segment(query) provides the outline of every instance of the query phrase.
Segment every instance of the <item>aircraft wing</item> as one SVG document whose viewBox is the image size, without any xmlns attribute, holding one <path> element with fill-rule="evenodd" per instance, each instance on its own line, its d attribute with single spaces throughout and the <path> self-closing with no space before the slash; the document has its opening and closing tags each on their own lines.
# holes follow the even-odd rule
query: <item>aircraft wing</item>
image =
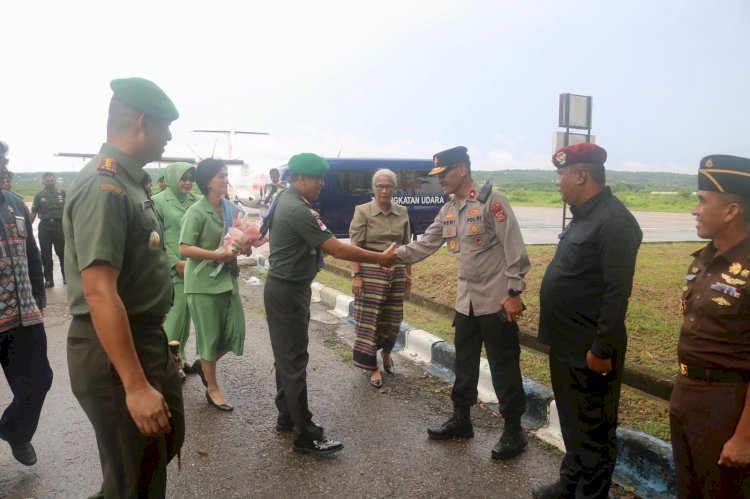
<svg viewBox="0 0 750 499">
<path fill-rule="evenodd" d="M 164 156 L 159 160 L 151 163 L 168 163 L 183 162 L 193 164 L 201 160 L 190 157 L 174 157 Z M 85 159 L 89 159 L 95 156 L 97 154 L 84 153 L 60 152 L 55 154 L 55 156 L 62 157 L 71 157 Z M 243 165 L 245 160 L 237 159 L 222 159 L 226 165 Z"/>
</svg>

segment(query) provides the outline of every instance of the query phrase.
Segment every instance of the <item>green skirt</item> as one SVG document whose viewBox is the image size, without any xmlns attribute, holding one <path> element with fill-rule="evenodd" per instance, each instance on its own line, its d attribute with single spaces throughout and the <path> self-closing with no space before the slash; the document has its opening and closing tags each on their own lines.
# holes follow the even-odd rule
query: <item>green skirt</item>
<svg viewBox="0 0 750 499">
<path fill-rule="evenodd" d="M 231 352 L 239 356 L 243 354 L 245 334 L 245 321 L 240 294 L 228 291 L 220 294 L 210 294 L 190 293 L 186 294 L 188 304 L 195 328 L 196 334 L 196 350 L 199 357 L 211 362 L 216 360 L 217 352 Z"/>
</svg>

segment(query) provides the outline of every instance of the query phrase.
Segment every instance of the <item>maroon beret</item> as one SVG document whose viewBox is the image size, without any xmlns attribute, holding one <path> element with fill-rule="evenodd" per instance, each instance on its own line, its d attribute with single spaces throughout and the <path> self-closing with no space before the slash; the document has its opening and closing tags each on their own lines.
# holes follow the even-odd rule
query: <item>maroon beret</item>
<svg viewBox="0 0 750 499">
<path fill-rule="evenodd" d="M 607 157 L 607 151 L 601 147 L 591 143 L 580 143 L 560 148 L 552 157 L 552 162 L 557 168 L 561 168 L 569 166 L 573 164 L 582 163 L 599 163 L 603 165 Z"/>
</svg>

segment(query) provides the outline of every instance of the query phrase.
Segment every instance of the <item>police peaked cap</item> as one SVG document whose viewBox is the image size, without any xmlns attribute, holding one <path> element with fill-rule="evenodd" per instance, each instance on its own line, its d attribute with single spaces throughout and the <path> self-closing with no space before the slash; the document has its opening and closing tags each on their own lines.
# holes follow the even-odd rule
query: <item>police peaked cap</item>
<svg viewBox="0 0 750 499">
<path fill-rule="evenodd" d="M 458 146 L 437 153 L 433 155 L 434 167 L 427 175 L 436 175 L 442 173 L 447 170 L 460 163 L 464 163 L 468 166 L 470 166 L 470 159 L 465 146 Z"/>
<path fill-rule="evenodd" d="M 750 159 L 741 157 L 726 155 L 711 155 L 703 158 L 700 163 L 698 179 L 698 190 L 711 191 L 723 193 L 730 193 L 750 197 Z"/>
<path fill-rule="evenodd" d="M 313 153 L 300 153 L 289 159 L 288 166 L 289 170 L 299 175 L 310 177 L 321 177 L 329 170 L 330 166 L 326 159 Z"/>
<path fill-rule="evenodd" d="M 148 80 L 137 77 L 130 78 L 116 79 L 111 81 L 110 85 L 116 97 L 131 107 L 145 114 L 161 120 L 170 122 L 175 120 L 180 116 L 174 104 L 164 91 L 154 83 Z"/>
<path fill-rule="evenodd" d="M 605 149 L 593 143 L 580 143 L 578 144 L 566 146 L 558 149 L 552 157 L 552 162 L 558 169 L 569 166 L 573 164 L 586 163 L 595 163 L 603 165 L 607 158 L 607 153 Z"/>
</svg>

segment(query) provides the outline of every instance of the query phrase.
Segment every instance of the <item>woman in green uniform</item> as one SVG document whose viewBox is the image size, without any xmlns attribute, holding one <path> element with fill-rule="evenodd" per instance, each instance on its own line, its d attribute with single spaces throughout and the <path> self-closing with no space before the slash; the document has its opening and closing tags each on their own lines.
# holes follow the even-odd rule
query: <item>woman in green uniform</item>
<svg viewBox="0 0 750 499">
<path fill-rule="evenodd" d="M 238 271 L 236 252 L 250 252 L 250 244 L 233 250 L 221 249 L 225 234 L 232 225 L 232 211 L 230 203 L 224 197 L 228 187 L 227 169 L 223 161 L 215 159 L 206 159 L 197 164 L 195 180 L 204 197 L 189 208 L 182 221 L 179 242 L 180 255 L 187 258 L 184 279 L 184 288 L 189 308 L 196 330 L 196 347 L 200 360 L 193 365 L 193 370 L 198 373 L 207 389 L 206 397 L 209 404 L 224 412 L 233 410 L 217 383 L 216 368 L 217 362 L 227 351 L 242 356 L 245 336 L 245 320 L 237 281 Z M 218 264 L 224 264 L 218 274 L 211 276 Z M 209 259 L 214 265 L 199 265 Z"/>
<path fill-rule="evenodd" d="M 180 355 L 183 361 L 183 368 L 186 373 L 191 372 L 184 349 L 188 339 L 190 330 L 190 314 L 184 292 L 184 272 L 186 261 L 180 257 L 179 250 L 180 223 L 187 209 L 199 199 L 196 195 L 191 192 L 193 186 L 195 171 L 195 167 L 189 163 L 180 162 L 170 164 L 167 168 L 164 176 L 168 187 L 153 197 L 155 209 L 163 221 L 165 245 L 171 271 L 171 276 L 174 292 L 173 304 L 163 326 L 169 340 L 176 340 L 180 342 Z"/>
</svg>

